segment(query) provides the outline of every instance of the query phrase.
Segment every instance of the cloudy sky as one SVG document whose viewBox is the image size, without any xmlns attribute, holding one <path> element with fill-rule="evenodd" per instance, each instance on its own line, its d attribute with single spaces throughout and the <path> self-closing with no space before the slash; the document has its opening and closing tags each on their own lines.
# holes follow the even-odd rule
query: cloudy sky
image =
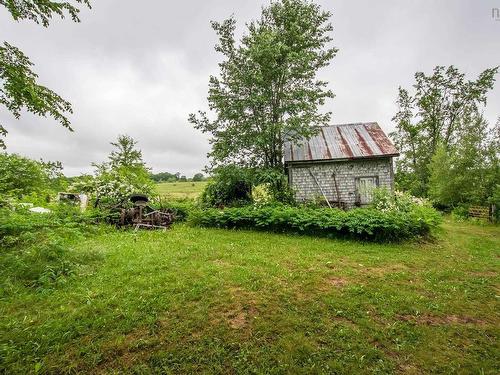
<svg viewBox="0 0 500 375">
<path fill-rule="evenodd" d="M 193 129 L 187 121 L 188 113 L 206 107 L 208 75 L 217 73 L 218 56 L 213 49 L 216 39 L 208 21 L 221 20 L 234 13 L 241 33 L 246 22 L 257 17 L 261 9 L 269 1 L 219 0 L 190 0 L 178 1 L 156 0 L 129 1 L 117 0 L 93 0 L 93 10 L 82 10 L 80 25 L 67 20 L 55 21 L 47 29 L 26 21 L 15 23 L 4 8 L 0 7 L 0 37 L 22 49 L 33 61 L 41 82 L 73 103 L 74 113 L 71 117 L 75 132 L 71 133 L 50 119 L 44 119 L 25 114 L 17 121 L 1 106 L 0 121 L 10 130 L 7 139 L 8 151 L 39 159 L 62 161 L 68 176 L 91 171 L 90 162 L 103 161 L 110 150 L 109 142 L 121 134 L 128 134 L 138 140 L 147 164 L 155 171 L 178 171 L 189 176 L 201 170 L 207 162 L 206 155 L 209 149 L 206 136 Z M 440 1 L 347 1 L 317 1 L 332 13 L 334 44 L 340 52 L 320 75 L 328 80 L 337 97 L 324 106 L 333 112 L 332 123 L 376 121 L 388 132 L 394 128 L 391 119 L 396 110 L 395 102 L 398 86 L 411 87 L 415 71 L 431 72 L 433 66 L 454 64 L 472 80 L 483 70 L 500 64 L 500 20 L 492 19 L 492 8 L 500 8 L 500 0 Z M 500 114 L 500 81 L 489 96 L 486 117 L 492 124 Z"/>
</svg>

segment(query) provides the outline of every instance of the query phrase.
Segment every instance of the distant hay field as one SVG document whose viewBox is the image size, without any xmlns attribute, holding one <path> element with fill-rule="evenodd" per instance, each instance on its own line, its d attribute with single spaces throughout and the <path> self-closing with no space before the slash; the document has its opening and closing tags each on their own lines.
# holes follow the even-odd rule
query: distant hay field
<svg viewBox="0 0 500 375">
<path fill-rule="evenodd" d="M 208 182 L 204 181 L 192 182 L 188 181 L 186 182 L 165 182 L 157 184 L 157 190 L 159 194 L 163 197 L 173 199 L 195 199 L 199 197 L 203 191 Z"/>
</svg>

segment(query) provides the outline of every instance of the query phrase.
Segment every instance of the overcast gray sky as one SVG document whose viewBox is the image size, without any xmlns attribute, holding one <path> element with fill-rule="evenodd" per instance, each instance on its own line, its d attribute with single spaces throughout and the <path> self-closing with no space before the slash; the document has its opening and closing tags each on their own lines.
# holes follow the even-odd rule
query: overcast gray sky
<svg viewBox="0 0 500 375">
<path fill-rule="evenodd" d="M 93 0 L 93 10 L 82 10 L 80 25 L 67 20 L 53 22 L 48 29 L 26 21 L 15 23 L 4 8 L 0 7 L 0 38 L 22 49 L 31 59 L 42 83 L 73 103 L 74 113 L 71 118 L 75 132 L 71 133 L 52 120 L 25 114 L 17 121 L 1 106 L 0 123 L 6 124 L 9 131 L 7 139 L 8 151 L 39 159 L 62 161 L 68 176 L 91 171 L 90 162 L 104 161 L 117 134 L 129 134 L 137 140 L 147 163 L 155 171 L 178 171 L 189 176 L 201 170 L 207 162 L 206 155 L 209 149 L 206 136 L 193 129 L 186 119 L 189 113 L 206 107 L 208 75 L 217 73 L 218 56 L 213 49 L 216 39 L 210 27 L 209 20 L 222 20 L 234 13 L 241 33 L 246 22 L 258 16 L 265 1 L 219 0 L 191 0 L 177 1 L 155 0 L 130 1 L 118 0 Z M 340 49 L 329 67 L 322 71 L 321 77 L 328 79 L 336 97 L 324 106 L 333 112 L 332 123 L 377 121 L 387 133 L 394 128 L 391 118 L 396 111 L 397 86 L 411 87 L 415 71 L 430 73 L 434 66 L 454 64 L 472 80 L 483 70 L 500 64 L 500 20 L 492 19 L 492 8 L 500 8 L 500 0 L 440 1 L 331 1 L 317 1 L 332 13 L 334 45 Z M 500 114 L 500 81 L 491 93 L 485 115 L 492 124 Z"/>
</svg>

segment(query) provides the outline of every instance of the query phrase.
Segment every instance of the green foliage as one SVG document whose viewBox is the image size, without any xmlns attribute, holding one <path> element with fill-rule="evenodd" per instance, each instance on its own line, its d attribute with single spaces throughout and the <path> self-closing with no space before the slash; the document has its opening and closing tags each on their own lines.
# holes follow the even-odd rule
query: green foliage
<svg viewBox="0 0 500 375">
<path fill-rule="evenodd" d="M 71 131 L 70 122 L 66 115 L 72 112 L 71 104 L 54 92 L 47 88 L 36 83 L 37 75 L 31 71 L 32 63 L 19 49 L 6 42 L 0 46 L 0 82 L 2 85 L 0 89 L 0 104 L 2 105 L 17 118 L 19 118 L 23 109 L 34 114 L 45 117 L 49 115 Z M 0 133 L 4 135 L 7 134 L 5 128 L 0 126 Z M 5 147 L 4 142 L 0 139 L 0 147 Z"/>
<path fill-rule="evenodd" d="M 19 284 L 41 290 L 48 289 L 65 282 L 67 277 L 73 275 L 82 258 L 77 254 L 72 254 L 67 245 L 77 240 L 82 240 L 88 233 L 95 233 L 97 229 L 90 225 L 93 221 L 93 211 L 83 214 L 73 207 L 65 205 L 57 205 L 51 206 L 51 212 L 42 214 L 30 212 L 18 205 L 15 210 L 0 207 L 0 247 L 2 251 L 0 255 L 0 281 L 0 289 L 5 294 L 13 293 Z"/>
<path fill-rule="evenodd" d="M 188 217 L 192 211 L 196 209 L 197 206 L 194 200 L 190 199 L 174 200 L 165 201 L 160 199 L 158 200 L 155 199 L 151 204 L 151 206 L 157 209 L 167 209 L 171 210 L 174 214 L 175 218 L 175 222 L 184 222 Z"/>
<path fill-rule="evenodd" d="M 429 196 L 435 201 L 443 205 L 449 205 L 453 204 L 459 195 L 462 195 L 462 191 L 460 191 L 460 187 L 455 186 L 453 178 L 454 171 L 452 169 L 452 162 L 445 147 L 441 146 L 437 150 L 433 157 L 429 166 L 430 173 L 429 186 Z"/>
<path fill-rule="evenodd" d="M 466 136 L 474 132 L 483 134 L 481 121 L 474 121 L 486 103 L 487 94 L 493 87 L 498 67 L 484 70 L 476 80 L 470 81 L 465 80 L 465 74 L 461 73 L 453 66 L 447 67 L 437 66 L 434 70 L 432 75 L 428 76 L 421 72 L 415 74 L 415 91 L 412 96 L 406 89 L 400 88 L 397 102 L 399 109 L 393 119 L 396 123 L 396 131 L 391 134 L 402 155 L 398 160 L 397 167 L 396 181 L 401 189 L 410 191 L 413 195 L 424 196 L 428 195 L 430 172 L 429 167 L 432 158 L 441 144 L 448 151 L 454 148 Z"/>
<path fill-rule="evenodd" d="M 190 115 L 189 120 L 198 129 L 211 135 L 213 148 L 210 154 L 213 166 L 236 163 L 249 167 L 282 167 L 283 146 L 285 139 L 294 140 L 313 135 L 319 126 L 329 123 L 330 113 L 321 113 L 319 109 L 327 99 L 334 96 L 326 87 L 328 83 L 317 79 L 318 70 L 329 65 L 337 50 L 329 45 L 332 39 L 329 34 L 332 29 L 329 19 L 331 14 L 322 10 L 318 4 L 303 0 L 279 0 L 262 9 L 261 18 L 246 25 L 248 29 L 238 45 L 235 40 L 236 20 L 231 18 L 221 23 L 212 22 L 212 26 L 219 38 L 219 44 L 214 48 L 225 57 L 220 64 L 220 76 L 210 76 L 208 100 L 210 108 L 215 112 L 215 120 L 211 120 L 205 112 Z"/>
<path fill-rule="evenodd" d="M 213 179 L 209 182 L 201 196 L 202 203 L 208 206 L 217 207 L 240 205 L 249 204 L 252 199 L 251 195 L 254 179 L 254 175 L 252 170 L 245 168 L 241 168 L 234 165 L 219 167 L 214 170 Z"/>
<path fill-rule="evenodd" d="M 461 221 L 468 219 L 470 215 L 469 214 L 469 210 L 468 206 L 460 205 L 461 206 L 454 207 L 451 212 L 451 215 L 454 220 Z"/>
<path fill-rule="evenodd" d="M 253 186 L 252 191 L 252 200 L 253 204 L 258 206 L 260 205 L 264 205 L 269 204 L 273 202 L 273 198 L 270 191 L 269 186 L 270 185 L 263 183 L 265 184 L 259 184 L 255 186 Z"/>
<path fill-rule="evenodd" d="M 256 172 L 256 184 L 264 184 L 268 192 L 272 199 L 272 201 L 291 205 L 295 204 L 294 192 L 291 188 L 288 183 L 288 178 L 282 169 L 274 169 L 269 168 L 265 169 L 258 169 Z"/>
<path fill-rule="evenodd" d="M 167 172 L 162 172 L 158 173 L 151 173 L 150 177 L 153 181 L 158 182 L 171 182 L 178 181 L 180 174 L 181 173 L 175 173 L 175 174 Z"/>
<path fill-rule="evenodd" d="M 94 180 L 94 184 L 92 193 L 97 201 L 99 206 L 108 207 L 121 204 L 127 200 L 133 194 L 139 193 L 151 196 L 154 192 L 154 185 L 150 179 L 147 170 L 138 168 L 133 169 L 129 169 L 125 167 L 105 169 L 99 169 L 98 173 Z"/>
<path fill-rule="evenodd" d="M 373 198 L 370 206 L 371 208 L 385 212 L 391 211 L 406 212 L 410 212 L 418 206 L 422 206 L 430 208 L 433 206 L 431 204 L 427 199 L 415 197 L 406 192 L 397 191 L 393 192 L 384 188 L 378 188 L 373 190 Z"/>
<path fill-rule="evenodd" d="M 336 209 L 300 207 L 296 207 L 281 205 L 269 205 L 260 207 L 250 206 L 235 208 L 227 208 L 223 210 L 213 209 L 194 211 L 189 219 L 195 225 L 210 227 L 233 228 L 251 228 L 281 232 L 289 232 L 334 237 L 347 237 L 365 240 L 382 241 L 398 241 L 428 235 L 440 222 L 440 215 L 430 207 L 414 205 L 409 211 L 405 212 L 395 210 L 385 211 L 368 208 L 361 208 L 348 211 L 343 211 Z"/>
<path fill-rule="evenodd" d="M 7 0 L 0 0 L 0 4 L 6 7 L 11 14 L 14 20 L 18 21 L 27 19 L 33 21 L 38 24 L 42 24 L 45 28 L 48 26 L 54 14 L 64 18 L 66 13 L 68 13 L 74 22 L 80 22 L 78 15 L 80 11 L 78 7 L 74 5 L 69 1 L 34 0 L 25 0 L 21 1 Z M 75 0 L 74 2 L 78 4 L 83 4 L 90 8 L 90 2 L 87 0 Z"/>
<path fill-rule="evenodd" d="M 15 154 L 0 153 L 0 193 L 5 199 L 9 197 L 17 199 L 31 197 L 32 203 L 36 203 L 38 199 L 48 200 L 64 183 L 61 171 L 62 167 L 61 162 L 51 162 L 35 161 L 25 157 Z"/>
<path fill-rule="evenodd" d="M 193 176 L 192 180 L 193 182 L 197 182 L 205 180 L 205 178 L 203 174 L 201 173 L 197 173 Z"/>
<path fill-rule="evenodd" d="M 497 222 L 500 221 L 500 184 L 497 184 L 494 188 L 491 196 L 488 201 L 488 203 L 494 205 L 495 207 L 495 213 L 494 211 L 495 218 Z"/>
<path fill-rule="evenodd" d="M 131 137 L 120 135 L 117 141 L 110 144 L 116 148 L 110 153 L 108 162 L 99 164 L 94 164 L 96 171 L 94 177 L 87 176 L 74 182 L 71 187 L 72 190 L 89 193 L 95 200 L 95 205 L 104 208 L 108 208 L 120 205 L 127 201 L 128 197 L 132 194 L 137 193 L 148 195 L 152 195 L 155 190 L 154 183 L 150 178 L 150 174 L 142 159 L 142 152 L 135 147 L 137 143 Z"/>
<path fill-rule="evenodd" d="M 131 170 L 137 169 L 141 170 L 146 167 L 142 159 L 142 154 L 141 150 L 137 149 L 136 146 L 138 142 L 131 137 L 127 135 L 119 135 L 116 142 L 109 143 L 115 148 L 108 157 L 109 161 L 109 167 L 112 169 L 116 169 L 125 168 Z"/>
<path fill-rule="evenodd" d="M 17 118 L 21 116 L 22 109 L 42 117 L 51 116 L 63 126 L 72 131 L 67 114 L 72 112 L 71 104 L 50 89 L 40 85 L 36 81 L 38 77 L 31 69 L 33 64 L 23 52 L 5 41 L 0 47 L 0 103 Z M 6 7 L 15 21 L 28 19 L 47 27 L 54 13 L 62 18 L 67 12 L 75 22 L 79 22 L 78 14 L 80 10 L 69 2 L 64 2 L 45 0 L 25 0 L 21 1 L 7 0 L 0 0 L 0 5 Z M 7 135 L 5 127 L 0 124 L 0 137 Z M 90 7 L 89 0 L 75 0 L 78 2 Z M 5 148 L 4 140 L 0 139 L 0 148 Z"/>
<path fill-rule="evenodd" d="M 48 187 L 48 176 L 41 163 L 15 154 L 0 153 L 0 194 L 5 195 L 10 195 L 16 197 L 20 197 L 27 194 L 38 193 L 44 190 Z"/>
<path fill-rule="evenodd" d="M 234 165 L 217 167 L 214 171 L 213 177 L 206 187 L 201 197 L 202 203 L 208 206 L 216 207 L 245 205 L 252 202 L 255 196 L 259 203 L 266 203 L 275 202 L 287 204 L 295 204 L 293 192 L 289 186 L 286 175 L 280 169 L 264 168 L 245 168 Z M 253 192 L 256 187 L 257 191 Z"/>
<path fill-rule="evenodd" d="M 429 180 L 429 196 L 437 206 L 450 207 L 466 204 L 486 205 L 494 193 L 495 186 L 500 183 L 500 161 L 499 157 L 500 143 L 496 136 L 498 129 L 494 128 L 488 134 L 486 122 L 480 117 L 470 121 L 475 121 L 469 126 L 469 130 L 463 134 L 453 147 L 447 148 L 443 145 L 438 146 L 429 166 L 430 175 Z"/>
</svg>

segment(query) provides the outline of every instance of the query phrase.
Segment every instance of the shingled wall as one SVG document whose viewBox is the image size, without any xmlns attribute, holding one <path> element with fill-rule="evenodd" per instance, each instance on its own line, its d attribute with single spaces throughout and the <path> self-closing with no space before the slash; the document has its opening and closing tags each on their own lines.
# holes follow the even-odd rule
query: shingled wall
<svg viewBox="0 0 500 375">
<path fill-rule="evenodd" d="M 296 193 L 296 200 L 301 201 L 312 200 L 318 198 L 323 199 L 321 191 L 309 171 L 314 174 L 320 185 L 328 200 L 333 202 L 338 201 L 333 176 L 335 172 L 341 202 L 345 204 L 346 208 L 351 208 L 355 206 L 357 198 L 356 189 L 356 177 L 365 177 L 378 176 L 379 187 L 385 187 L 392 190 L 394 185 L 394 178 L 392 158 L 387 158 L 365 159 L 342 161 L 298 163 L 288 163 L 289 182 Z"/>
</svg>

